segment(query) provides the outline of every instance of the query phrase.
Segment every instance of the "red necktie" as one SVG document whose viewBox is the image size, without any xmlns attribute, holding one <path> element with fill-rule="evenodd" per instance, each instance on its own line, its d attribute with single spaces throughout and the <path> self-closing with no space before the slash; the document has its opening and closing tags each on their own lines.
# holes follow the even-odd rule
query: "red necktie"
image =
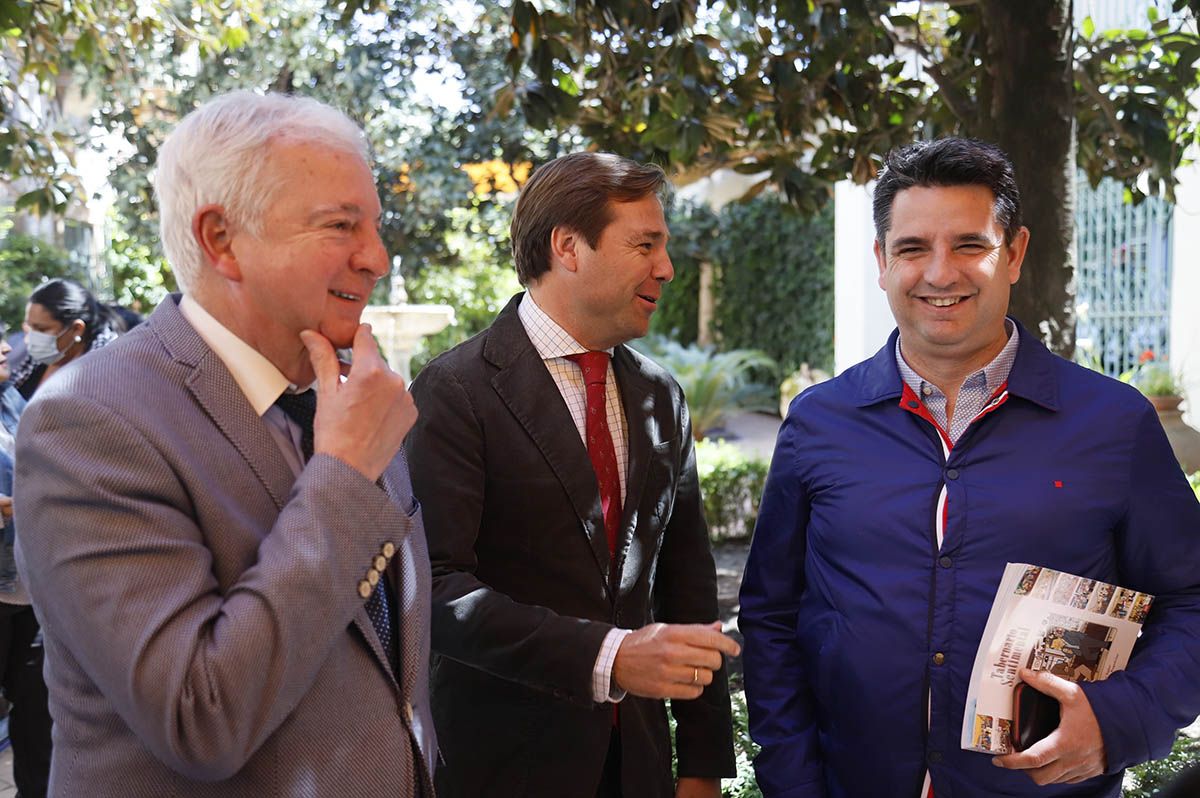
<svg viewBox="0 0 1200 798">
<path fill-rule="evenodd" d="M 621 519 L 620 485 L 615 450 L 607 420 L 605 385 L 610 356 L 601 350 L 565 356 L 580 366 L 586 386 L 586 423 L 585 427 L 588 453 L 597 478 L 609 551 L 611 557 L 616 550 Z"/>
</svg>

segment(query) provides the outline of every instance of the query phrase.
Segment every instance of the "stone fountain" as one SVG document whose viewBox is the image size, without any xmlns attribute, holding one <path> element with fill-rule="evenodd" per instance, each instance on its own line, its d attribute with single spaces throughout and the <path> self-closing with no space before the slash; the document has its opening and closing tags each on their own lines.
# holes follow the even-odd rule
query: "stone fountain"
<svg viewBox="0 0 1200 798">
<path fill-rule="evenodd" d="M 434 304 L 409 304 L 403 278 L 397 262 L 393 269 L 390 283 L 389 304 L 385 306 L 369 306 L 362 312 L 362 321 L 371 324 L 374 333 L 390 366 L 404 377 L 406 381 L 411 381 L 410 360 L 422 338 L 439 332 L 456 321 L 454 309 L 448 305 Z"/>
</svg>

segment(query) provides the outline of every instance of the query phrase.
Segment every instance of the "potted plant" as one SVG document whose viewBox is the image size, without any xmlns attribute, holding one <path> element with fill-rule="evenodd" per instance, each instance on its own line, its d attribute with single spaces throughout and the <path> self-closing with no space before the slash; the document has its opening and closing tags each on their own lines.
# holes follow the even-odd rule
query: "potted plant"
<svg viewBox="0 0 1200 798">
<path fill-rule="evenodd" d="M 1130 382 L 1142 392 L 1160 412 L 1176 410 L 1183 400 L 1182 387 L 1166 362 L 1155 360 L 1152 351 L 1143 352 L 1141 363 L 1133 370 Z"/>
<path fill-rule="evenodd" d="M 1180 406 L 1184 399 L 1181 382 L 1172 371 L 1165 359 L 1157 359 L 1153 351 L 1147 350 L 1140 356 L 1138 365 L 1121 375 L 1120 379 L 1131 384 L 1142 392 L 1155 408 L 1176 456 L 1183 468 L 1189 472 L 1200 470 L 1200 433 L 1183 421 Z"/>
</svg>

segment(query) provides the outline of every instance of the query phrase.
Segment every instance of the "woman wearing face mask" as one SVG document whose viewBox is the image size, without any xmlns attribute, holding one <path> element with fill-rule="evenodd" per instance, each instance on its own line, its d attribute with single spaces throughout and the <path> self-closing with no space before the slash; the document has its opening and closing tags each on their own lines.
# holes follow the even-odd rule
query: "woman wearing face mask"
<svg viewBox="0 0 1200 798">
<path fill-rule="evenodd" d="M 42 284 L 32 294 L 26 309 L 25 324 L 27 357 L 12 377 L 18 390 L 26 400 L 32 397 L 40 384 L 68 363 L 85 353 L 111 342 L 122 329 L 118 317 L 106 306 L 98 302 L 86 288 L 70 280 L 54 279 Z"/>
<path fill-rule="evenodd" d="M 9 736 L 13 746 L 13 774 L 20 798 L 38 798 L 46 796 L 51 752 L 51 726 L 47 691 L 42 674 L 43 654 L 40 630 L 26 590 L 14 568 L 12 546 L 16 532 L 10 516 L 5 518 L 4 541 L 0 548 L 0 685 L 12 705 L 9 717 Z M 79 284 L 58 278 L 40 285 L 30 297 L 24 322 L 26 355 L 12 372 L 11 383 L 0 384 L 22 407 L 44 381 L 72 360 L 115 339 L 114 315 Z M 0 493 L 11 494 L 11 487 L 0 477 Z M 8 345 L 0 339 L 0 358 L 6 359 Z M 0 379 L 8 378 L 7 363 L 0 363 Z M 0 497 L 0 514 L 6 510 L 7 496 Z"/>
</svg>

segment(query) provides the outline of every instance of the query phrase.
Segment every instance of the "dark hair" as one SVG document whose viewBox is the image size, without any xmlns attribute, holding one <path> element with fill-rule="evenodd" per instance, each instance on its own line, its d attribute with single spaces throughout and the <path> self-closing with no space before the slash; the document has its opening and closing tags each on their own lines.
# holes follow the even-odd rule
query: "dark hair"
<svg viewBox="0 0 1200 798">
<path fill-rule="evenodd" d="M 994 196 L 993 214 L 996 221 L 1004 230 L 1005 242 L 1010 244 L 1021 227 L 1020 197 L 1011 161 L 1005 153 L 994 145 L 978 140 L 953 137 L 948 137 L 930 141 L 917 142 L 893 150 L 885 156 L 883 170 L 876 184 L 873 199 L 873 215 L 877 241 L 883 246 L 885 237 L 891 225 L 891 215 L 895 196 L 901 191 L 916 186 L 921 187 L 979 185 L 988 188 Z"/>
<path fill-rule="evenodd" d="M 84 324 L 84 332 L 82 336 L 86 348 L 100 335 L 111 330 L 112 321 L 110 316 L 90 292 L 80 284 L 70 280 L 55 278 L 44 283 L 34 290 L 29 299 L 29 304 L 37 304 L 45 308 L 52 317 L 65 327 L 80 319 Z"/>
<path fill-rule="evenodd" d="M 613 217 L 610 203 L 635 201 L 662 191 L 666 183 L 665 173 L 658 165 L 638 163 L 613 153 L 574 153 L 555 159 L 537 168 L 521 190 L 510 228 L 513 255 L 519 282 L 525 286 L 550 269 L 550 238 L 554 227 L 564 226 L 579 233 L 593 249 Z"/>
<path fill-rule="evenodd" d="M 143 315 L 131 309 L 115 304 L 109 304 L 101 303 L 101 307 L 110 319 L 110 328 L 118 334 L 130 331 L 145 320 Z"/>
</svg>

